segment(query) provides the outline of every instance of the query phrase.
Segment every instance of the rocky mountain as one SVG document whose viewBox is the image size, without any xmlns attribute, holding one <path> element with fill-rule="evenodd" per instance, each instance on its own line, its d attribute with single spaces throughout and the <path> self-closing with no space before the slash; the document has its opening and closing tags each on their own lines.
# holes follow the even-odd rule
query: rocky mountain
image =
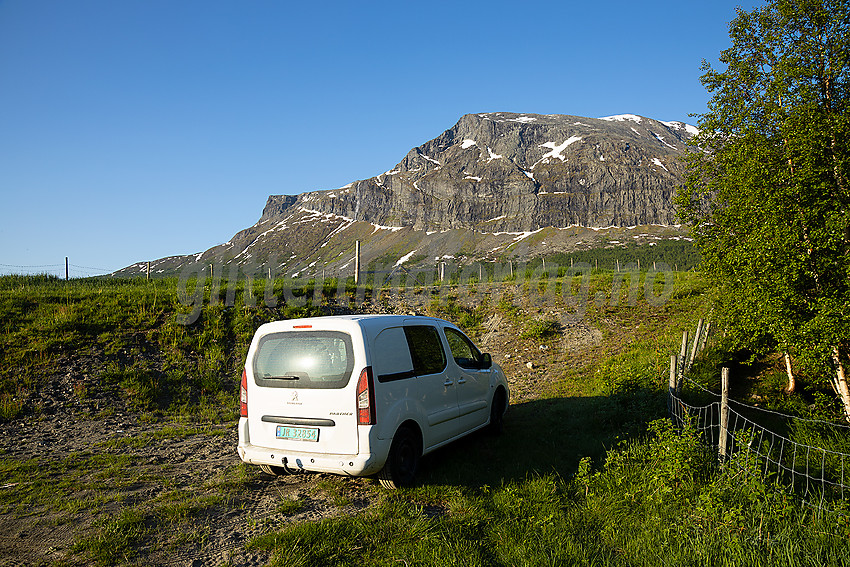
<svg viewBox="0 0 850 567">
<path fill-rule="evenodd" d="M 671 199 L 686 174 L 679 159 L 687 150 L 686 143 L 697 130 L 681 122 L 663 122 L 629 114 L 596 119 L 564 115 L 492 113 L 464 115 L 455 125 L 436 138 L 410 150 L 401 161 L 385 173 L 335 189 L 269 197 L 258 223 L 234 236 L 230 241 L 194 256 L 166 258 L 154 263 L 155 272 L 171 272 L 188 263 L 271 263 L 291 276 L 315 269 L 344 270 L 350 262 L 355 239 L 363 241 L 364 262 L 376 260 L 431 263 L 442 256 L 466 261 L 512 255 L 534 256 L 554 251 L 567 251 L 625 238 L 638 241 L 681 236 Z M 139 263 L 121 271 L 135 274 L 147 267 Z"/>
<path fill-rule="evenodd" d="M 304 193 L 295 200 L 288 196 L 270 197 L 260 221 L 281 217 L 296 202 L 305 208 L 382 225 L 407 226 L 426 231 L 466 228 L 496 232 L 535 230 L 542 227 L 593 226 L 621 226 L 676 223 L 670 200 L 675 187 L 682 179 L 682 167 L 678 160 L 694 130 L 681 123 L 665 123 L 630 115 L 596 119 L 559 115 L 496 114 L 465 114 L 456 125 L 434 139 L 412 150 L 390 171 L 336 190 Z"/>
</svg>

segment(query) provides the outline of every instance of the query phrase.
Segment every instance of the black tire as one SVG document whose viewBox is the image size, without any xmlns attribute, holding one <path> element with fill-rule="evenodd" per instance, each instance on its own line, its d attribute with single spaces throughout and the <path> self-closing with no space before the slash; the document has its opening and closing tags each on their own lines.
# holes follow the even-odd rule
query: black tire
<svg viewBox="0 0 850 567">
<path fill-rule="evenodd" d="M 279 466 L 264 464 L 259 465 L 261 471 L 267 474 L 274 476 L 279 476 L 288 474 L 288 471 L 284 468 Z"/>
<path fill-rule="evenodd" d="M 387 460 L 384 466 L 378 474 L 381 485 L 386 488 L 392 490 L 400 488 L 413 486 L 415 482 L 415 477 L 421 454 L 419 438 L 416 432 L 411 427 L 403 426 L 396 433 L 393 439 Z"/>
<path fill-rule="evenodd" d="M 499 388 L 494 395 L 490 410 L 490 422 L 487 428 L 488 432 L 494 435 L 498 435 L 502 433 L 504 429 L 504 416 L 506 409 L 506 398 L 504 390 Z"/>
</svg>

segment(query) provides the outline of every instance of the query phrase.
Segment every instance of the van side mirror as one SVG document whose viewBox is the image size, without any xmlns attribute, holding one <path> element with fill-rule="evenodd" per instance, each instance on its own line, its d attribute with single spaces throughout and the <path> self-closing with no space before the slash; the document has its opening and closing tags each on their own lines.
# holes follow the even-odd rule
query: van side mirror
<svg viewBox="0 0 850 567">
<path fill-rule="evenodd" d="M 483 353 L 481 357 L 480 366 L 481 369 L 488 369 L 492 367 L 492 356 L 488 353 Z"/>
</svg>

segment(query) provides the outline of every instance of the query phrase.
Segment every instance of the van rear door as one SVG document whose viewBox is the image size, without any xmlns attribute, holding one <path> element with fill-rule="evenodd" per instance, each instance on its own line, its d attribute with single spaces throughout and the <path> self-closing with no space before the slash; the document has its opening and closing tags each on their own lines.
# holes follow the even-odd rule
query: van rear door
<svg viewBox="0 0 850 567">
<path fill-rule="evenodd" d="M 326 330 L 293 329 L 267 334 L 261 337 L 247 365 L 249 380 L 249 432 L 253 444 L 282 451 L 312 452 L 338 454 L 358 454 L 358 435 L 355 406 L 356 377 L 353 377 L 355 359 L 351 336 L 346 332 Z"/>
</svg>

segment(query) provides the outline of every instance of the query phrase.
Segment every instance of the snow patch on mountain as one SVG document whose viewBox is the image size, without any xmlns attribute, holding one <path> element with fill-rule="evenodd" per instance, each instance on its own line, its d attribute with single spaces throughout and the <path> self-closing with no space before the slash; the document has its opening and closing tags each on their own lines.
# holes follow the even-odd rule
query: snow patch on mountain
<svg viewBox="0 0 850 567">
<path fill-rule="evenodd" d="M 565 156 L 563 156 L 563 152 L 567 147 L 576 142 L 582 140 L 582 137 L 578 136 L 572 136 L 559 145 L 554 142 L 547 142 L 539 145 L 539 147 L 549 148 L 551 151 L 543 156 L 538 162 L 548 158 L 556 158 L 561 161 L 565 161 Z"/>
<path fill-rule="evenodd" d="M 412 258 L 416 251 L 415 249 L 399 259 L 395 264 L 395 266 L 400 266 Z"/>
<path fill-rule="evenodd" d="M 621 115 L 616 115 L 604 117 L 599 118 L 602 120 L 611 121 L 619 121 L 621 122 L 626 121 L 630 121 L 640 123 L 644 120 L 642 117 L 632 114 L 619 114 Z"/>
</svg>

